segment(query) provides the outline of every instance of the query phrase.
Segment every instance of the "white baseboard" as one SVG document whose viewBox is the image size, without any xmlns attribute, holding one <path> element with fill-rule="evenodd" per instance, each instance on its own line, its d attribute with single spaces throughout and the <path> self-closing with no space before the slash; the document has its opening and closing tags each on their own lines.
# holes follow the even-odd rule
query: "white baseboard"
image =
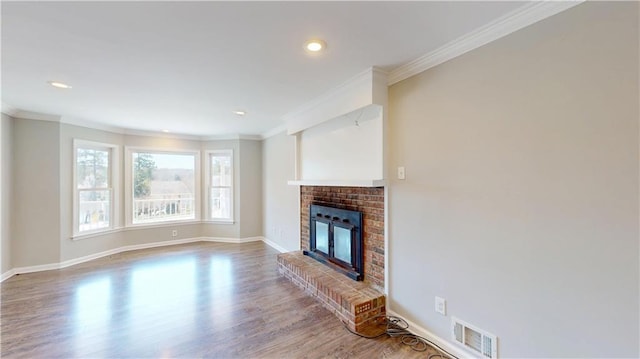
<svg viewBox="0 0 640 359">
<path fill-rule="evenodd" d="M 288 250 L 276 243 L 272 241 L 265 237 L 264 238 L 263 236 L 262 241 L 277 251 L 281 253 L 284 253 L 290 251 Z"/>
<path fill-rule="evenodd" d="M 459 347 L 455 344 L 436 335 L 415 323 L 402 317 L 402 316 L 387 308 L 387 315 L 395 316 L 401 318 L 406 321 L 409 326 L 408 330 L 412 333 L 419 336 L 423 337 L 433 342 L 451 354 L 461 359 L 464 358 L 472 358 L 477 357 Z"/>
<path fill-rule="evenodd" d="M 2 274 L 0 277 L 0 282 L 1 282 L 11 277 L 16 274 L 15 271 L 15 269 L 11 269 L 3 273 Z"/>
<path fill-rule="evenodd" d="M 61 268 L 59 263 L 49 263 L 51 264 L 38 265 L 34 266 L 22 267 L 13 268 L 14 274 L 20 274 L 36 272 L 57 269 Z"/>
<path fill-rule="evenodd" d="M 256 237 L 238 238 L 216 237 L 201 237 L 201 241 L 219 242 L 226 243 L 247 243 L 251 242 L 262 241 L 262 237 Z"/>
<path fill-rule="evenodd" d="M 196 237 L 190 238 L 140 244 L 124 246 L 101 252 L 95 253 L 89 255 L 68 260 L 58 263 L 53 263 L 41 265 L 13 268 L 4 273 L 0 277 L 0 283 L 16 274 L 23 274 L 42 271 L 60 269 L 100 258 L 107 256 L 130 251 L 167 246 L 206 241 L 207 242 L 240 243 L 245 243 L 263 241 L 277 250 L 279 249 L 273 246 L 276 244 L 268 243 L 264 237 L 231 238 L 223 237 Z"/>
<path fill-rule="evenodd" d="M 194 238 L 189 238 L 172 240 L 159 242 L 155 242 L 133 245 L 124 246 L 101 252 L 61 262 L 58 268 L 65 268 L 73 265 L 82 263 L 107 256 L 129 251 L 175 245 L 197 242 L 204 240 L 198 236 Z"/>
</svg>

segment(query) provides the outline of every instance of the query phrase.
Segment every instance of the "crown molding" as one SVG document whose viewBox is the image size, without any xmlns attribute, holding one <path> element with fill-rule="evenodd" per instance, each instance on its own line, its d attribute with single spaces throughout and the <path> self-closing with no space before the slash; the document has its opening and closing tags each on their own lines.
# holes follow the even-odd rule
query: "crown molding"
<svg viewBox="0 0 640 359">
<path fill-rule="evenodd" d="M 249 140 L 260 141 L 263 139 L 261 135 L 255 135 L 243 134 L 239 134 L 238 137 L 239 140 Z"/>
<path fill-rule="evenodd" d="M 65 117 L 61 117 L 59 122 L 63 124 L 70 125 L 98 130 L 120 134 L 124 134 L 127 132 L 124 128 L 113 126 L 103 124 L 91 121 L 74 118 Z"/>
<path fill-rule="evenodd" d="M 238 134 L 226 134 L 224 135 L 220 135 L 202 136 L 198 138 L 202 141 L 227 140 L 258 140 L 258 141 L 263 139 L 261 135 Z"/>
<path fill-rule="evenodd" d="M 245 134 L 230 134 L 205 136 L 160 132 L 134 129 L 112 126 L 99 123 L 71 117 L 64 117 L 57 115 L 47 114 L 21 110 L 2 102 L 2 113 L 16 119 L 20 119 L 46 121 L 98 130 L 123 135 L 163 138 L 200 141 L 225 140 L 255 140 L 259 141 L 265 138 L 261 135 Z"/>
<path fill-rule="evenodd" d="M 374 104 L 386 105 L 387 91 L 387 72 L 375 67 L 370 67 L 349 79 L 338 86 L 316 98 L 295 110 L 286 114 L 281 118 L 287 127 L 287 134 L 292 135 L 326 121 L 346 114 L 369 105 Z M 375 86 L 380 84 L 385 84 L 382 86 Z M 380 101 L 385 103 L 376 103 Z"/>
<path fill-rule="evenodd" d="M 121 133 L 128 136 L 138 136 L 160 138 L 164 138 L 185 140 L 189 140 L 200 141 L 202 136 L 172 133 L 168 133 L 151 131 L 134 129 L 121 129 Z"/>
<path fill-rule="evenodd" d="M 56 121 L 62 124 L 81 127 L 123 135 L 139 136 L 160 138 L 164 138 L 188 140 L 200 140 L 200 136 L 181 134 L 166 133 L 160 132 L 143 130 L 118 127 L 72 117 L 57 117 L 57 119 L 51 119 L 52 121 Z M 29 119 L 38 119 L 36 118 L 22 117 Z M 48 114 L 43 116 L 49 116 Z"/>
<path fill-rule="evenodd" d="M 22 119 L 33 120 L 53 122 L 61 122 L 61 117 L 58 115 L 47 114 L 16 109 L 15 113 L 11 116 L 17 119 Z"/>
<path fill-rule="evenodd" d="M 1 102 L 1 111 L 2 113 L 12 117 L 15 117 L 19 110 L 18 109 L 3 102 Z"/>
<path fill-rule="evenodd" d="M 537 22 L 580 4 L 585 0 L 572 0 L 570 1 L 538 1 L 527 4 L 491 22 L 444 45 L 437 49 L 391 71 L 388 77 L 388 85 L 392 85 L 461 55 Z"/>
<path fill-rule="evenodd" d="M 330 90 L 284 115 L 282 118 L 284 122 L 288 122 L 313 109 L 324 104 L 339 95 L 348 91 L 355 86 L 370 79 L 372 72 L 375 68 L 369 68 L 359 73 Z"/>
<path fill-rule="evenodd" d="M 262 133 L 260 136 L 262 140 L 269 138 L 286 131 L 287 129 L 287 124 L 285 123 L 281 125 Z"/>
<path fill-rule="evenodd" d="M 422 72 L 530 25 L 580 4 L 586 0 L 570 0 L 568 1 L 536 1 L 528 3 L 509 13 L 471 32 L 389 72 L 374 67 L 363 71 L 322 95 L 289 112 L 282 117 L 284 124 L 258 135 L 248 135 L 236 134 L 205 136 L 198 136 L 175 134 L 168 134 L 149 131 L 120 128 L 77 119 L 20 110 L 2 102 L 2 113 L 17 118 L 57 122 L 122 134 L 132 135 L 175 138 L 206 141 L 211 140 L 235 140 L 239 139 L 256 140 L 262 140 L 289 129 L 287 125 L 293 122 L 302 115 L 315 109 L 337 98 L 346 93 L 358 84 L 371 79 L 373 73 L 374 78 L 386 78 L 389 86 Z"/>
</svg>

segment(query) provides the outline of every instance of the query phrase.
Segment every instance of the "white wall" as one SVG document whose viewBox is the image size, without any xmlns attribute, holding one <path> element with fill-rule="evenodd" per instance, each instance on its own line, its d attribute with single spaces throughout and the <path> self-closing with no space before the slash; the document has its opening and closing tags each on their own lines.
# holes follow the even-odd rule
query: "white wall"
<svg viewBox="0 0 640 359">
<path fill-rule="evenodd" d="M 3 199 L 5 197 L 3 188 L 4 184 L 3 174 L 5 171 L 3 168 L 5 162 L 2 157 L 3 149 L 4 142 L 2 136 L 5 119 L 5 114 L 1 114 L 0 121 L 0 186 L 0 249 L 0 274 L 4 273 L 3 266 L 4 261 L 5 245 L 5 240 L 7 241 L 7 248 L 9 244 L 8 239 L 5 239 L 4 235 L 3 231 L 4 225 L 4 217 L 2 216 L 4 204 Z M 7 115 L 7 121 L 9 118 Z"/>
<path fill-rule="evenodd" d="M 0 249 L 1 253 L 0 258 L 0 273 L 4 273 L 12 268 L 11 257 L 11 234 L 10 230 L 11 222 L 11 178 L 12 156 L 12 143 L 13 119 L 3 113 L 0 125 L 0 159 L 1 163 L 0 168 L 0 207 L 1 217 L 0 227 L 1 245 Z"/>
<path fill-rule="evenodd" d="M 406 166 L 406 181 L 393 180 L 389 189 L 390 249 L 390 308 L 445 339 L 450 339 L 450 316 L 455 316 L 499 336 L 500 357 L 640 357 L 639 341 L 638 124 L 638 3 L 585 3 L 390 87 L 391 167 Z M 444 318 L 433 310 L 434 295 L 446 298 L 448 315 Z"/>
<path fill-rule="evenodd" d="M 262 208 L 263 218 L 263 232 L 265 237 L 285 251 L 300 250 L 299 227 L 299 186 L 288 185 L 287 181 L 294 178 L 295 166 L 295 137 L 282 132 L 266 139 L 262 142 L 263 168 L 263 204 Z"/>
<path fill-rule="evenodd" d="M 348 115 L 336 118 L 305 130 L 299 134 L 299 154 L 298 163 L 300 167 L 299 179 L 306 180 L 379 180 L 384 178 L 383 167 L 383 116 L 382 109 L 378 106 L 372 106 L 354 112 Z"/>
<path fill-rule="evenodd" d="M 262 236 L 262 147 L 261 142 L 252 140 L 239 140 L 239 147 L 239 176 L 240 190 L 236 190 L 239 196 L 240 215 L 239 220 L 241 224 L 240 229 L 240 238 L 248 238 Z"/>
<path fill-rule="evenodd" d="M 188 238 L 210 237 L 234 239 L 262 236 L 262 219 L 260 211 L 262 198 L 261 177 L 261 141 L 242 140 L 198 141 L 163 137 L 132 136 L 60 123 L 22 119 L 14 120 L 3 114 L 2 129 L 2 274 L 13 268 L 58 263 L 126 246 Z M 157 227 L 127 228 L 114 232 L 72 241 L 73 189 L 73 139 L 78 139 L 119 145 L 120 176 L 116 179 L 120 189 L 118 194 L 120 211 L 117 226 L 125 226 L 124 146 L 176 149 L 200 150 L 202 158 L 209 149 L 234 149 L 236 176 L 235 214 L 236 220 L 234 224 L 186 223 Z M 247 163 L 241 165 L 240 147 Z M 242 186 L 246 186 L 247 194 L 241 199 Z M 178 229 L 178 237 L 171 237 L 172 229 Z"/>
<path fill-rule="evenodd" d="M 11 202 L 11 262 L 13 267 L 31 266 L 58 262 L 60 257 L 60 213 L 59 198 L 60 178 L 59 137 L 60 127 L 58 123 L 42 121 L 16 119 L 13 123 L 12 141 L 13 139 L 12 184 L 11 191 L 13 195 Z"/>
<path fill-rule="evenodd" d="M 179 239 L 201 237 L 201 227 L 200 223 L 192 224 L 179 224 L 169 227 L 143 228 L 127 229 L 123 231 L 95 236 L 78 240 L 72 240 L 73 186 L 73 140 L 78 139 L 113 144 L 119 146 L 119 175 L 116 179 L 119 190 L 118 194 L 119 208 L 116 227 L 125 227 L 125 210 L 124 161 L 125 151 L 123 146 L 175 149 L 200 150 L 201 143 L 197 141 L 182 140 L 169 138 L 158 138 L 143 136 L 124 135 L 100 130 L 65 124 L 60 124 L 60 131 L 60 225 L 61 229 L 59 239 L 61 248 L 60 261 L 64 261 L 89 255 L 129 245 L 135 245 Z M 178 229 L 178 237 L 172 237 L 171 233 L 173 229 Z"/>
<path fill-rule="evenodd" d="M 586 3 L 390 87 L 391 170 L 400 165 L 407 167 L 406 181 L 392 180 L 389 187 L 389 307 L 447 340 L 451 314 L 498 335 L 501 357 L 638 357 L 639 248 L 638 237 L 638 7 L 635 3 Z M 41 121 L 15 120 L 13 134 L 12 199 L 11 258 L 13 266 L 44 264 L 71 258 L 96 248 L 62 245 L 68 212 L 65 168 L 66 126 Z M 293 138 L 282 133 L 263 141 L 263 233 L 287 251 L 299 248 L 298 187 L 285 185 L 294 176 Z M 202 225 L 198 227 L 185 226 L 186 235 L 240 236 L 239 226 Z M 431 309 L 435 294 L 448 300 L 448 317 L 439 316 Z M 132 234 L 134 242 L 165 237 L 163 228 Z M 5 174 L 6 132 L 2 127 L 2 169 Z M 104 238 L 102 246 L 125 242 L 123 238 Z M 47 215 L 38 226 L 31 225 L 30 217 Z M 207 142 L 201 148 L 218 147 Z"/>
</svg>

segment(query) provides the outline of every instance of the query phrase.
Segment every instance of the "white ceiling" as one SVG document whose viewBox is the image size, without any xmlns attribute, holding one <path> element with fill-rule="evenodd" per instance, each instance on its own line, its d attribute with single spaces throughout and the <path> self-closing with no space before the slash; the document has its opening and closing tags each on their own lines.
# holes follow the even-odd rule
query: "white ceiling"
<svg viewBox="0 0 640 359">
<path fill-rule="evenodd" d="M 372 66 L 390 71 L 440 47 L 522 6 L 524 2 L 8 2 L 1 3 L 2 21 L 2 48 L 1 79 L 3 108 L 60 116 L 62 122 L 102 124 L 118 128 L 159 132 L 166 128 L 173 133 L 203 136 L 229 135 L 233 134 L 258 135 L 282 125 L 282 117 Z M 312 57 L 303 48 L 304 41 L 314 37 L 324 38 L 328 45 L 326 52 Z M 46 83 L 51 80 L 66 82 L 74 87 L 69 90 L 56 89 Z M 238 109 L 247 111 L 247 116 L 239 117 L 231 112 Z"/>
</svg>

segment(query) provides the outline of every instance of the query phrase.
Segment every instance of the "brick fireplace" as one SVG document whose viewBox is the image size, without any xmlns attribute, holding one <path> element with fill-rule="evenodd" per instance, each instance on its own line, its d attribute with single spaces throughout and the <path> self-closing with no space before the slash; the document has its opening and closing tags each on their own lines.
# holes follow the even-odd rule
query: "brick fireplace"
<svg viewBox="0 0 640 359">
<path fill-rule="evenodd" d="M 363 229 L 364 249 L 364 282 L 380 291 L 384 291 L 384 258 L 385 254 L 384 241 L 384 187 L 347 187 L 325 186 L 300 186 L 300 219 L 301 223 L 300 244 L 303 250 L 309 250 L 309 204 L 316 204 L 362 212 L 364 223 Z"/>
<path fill-rule="evenodd" d="M 377 187 L 301 186 L 300 187 L 300 220 L 301 226 L 300 245 L 303 250 L 310 250 L 309 207 L 313 204 L 361 212 L 363 216 L 364 268 L 364 281 L 356 281 L 333 269 L 307 256 L 302 255 L 302 251 L 278 254 L 278 268 L 279 272 L 319 301 L 354 331 L 364 333 L 369 325 L 374 323 L 373 319 L 386 313 L 384 290 L 385 279 L 384 270 L 385 257 L 384 236 L 384 187 Z"/>
</svg>

